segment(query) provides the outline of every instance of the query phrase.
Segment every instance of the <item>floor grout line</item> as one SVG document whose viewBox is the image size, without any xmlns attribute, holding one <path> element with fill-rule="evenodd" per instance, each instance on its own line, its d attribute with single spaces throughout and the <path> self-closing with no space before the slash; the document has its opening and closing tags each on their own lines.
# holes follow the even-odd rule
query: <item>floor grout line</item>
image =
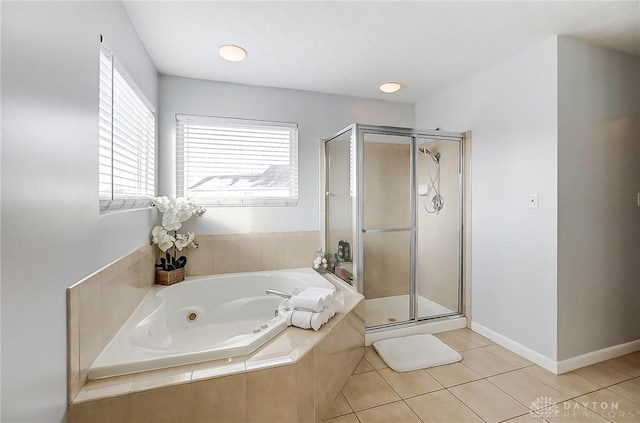
<svg viewBox="0 0 640 423">
<path fill-rule="evenodd" d="M 529 412 L 541 410 L 543 407 L 538 408 L 534 410 L 534 409 L 531 408 L 531 404 L 528 405 L 519 400 L 511 394 L 494 383 L 487 378 L 487 382 L 488 382 L 506 394 L 520 404 L 529 409 Z M 556 392 L 562 396 L 566 396 L 549 386 L 545 384 L 548 387 Z M 514 418 L 516 417 L 511 417 Z"/>
<path fill-rule="evenodd" d="M 403 401 L 405 405 L 418 420 L 419 421 L 425 423 L 410 406 L 404 399 Z"/>
<path fill-rule="evenodd" d="M 474 414 L 484 422 L 486 423 L 488 421 L 481 417 L 473 408 L 472 408 L 467 404 L 453 392 L 451 391 L 447 388 L 447 391 L 462 404 Z M 475 381 L 478 381 L 483 379 L 479 379 Z M 470 382 L 467 383 L 469 383 L 476 382 L 474 381 Z M 461 385 L 456 385 L 459 386 Z"/>
</svg>

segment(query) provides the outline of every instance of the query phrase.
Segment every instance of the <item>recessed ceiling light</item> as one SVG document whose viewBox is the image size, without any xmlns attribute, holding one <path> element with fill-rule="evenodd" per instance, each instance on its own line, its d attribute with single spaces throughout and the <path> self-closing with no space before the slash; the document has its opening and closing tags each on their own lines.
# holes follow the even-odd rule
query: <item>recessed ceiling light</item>
<svg viewBox="0 0 640 423">
<path fill-rule="evenodd" d="M 379 88 L 382 92 L 387 93 L 393 93 L 401 89 L 402 87 L 401 83 L 395 82 L 387 82 L 380 85 Z"/>
<path fill-rule="evenodd" d="M 247 55 L 246 51 L 241 47 L 234 45 L 224 45 L 219 48 L 218 52 L 220 56 L 224 59 L 232 62 L 236 62 L 241 61 L 245 59 Z"/>
</svg>

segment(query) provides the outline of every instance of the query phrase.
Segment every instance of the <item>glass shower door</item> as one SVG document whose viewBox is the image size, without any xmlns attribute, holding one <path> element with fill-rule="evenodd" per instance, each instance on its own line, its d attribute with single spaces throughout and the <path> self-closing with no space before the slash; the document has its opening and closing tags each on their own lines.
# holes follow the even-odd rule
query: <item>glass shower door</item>
<svg viewBox="0 0 640 423">
<path fill-rule="evenodd" d="M 461 142 L 457 140 L 430 138 L 417 138 L 416 172 L 417 186 L 417 253 L 416 286 L 417 318 L 429 318 L 437 316 L 456 314 L 462 312 L 461 293 L 462 194 L 462 165 Z"/>
<path fill-rule="evenodd" d="M 363 246 L 364 250 L 363 265 L 363 293 L 365 297 L 366 327 L 373 327 L 408 321 L 412 318 L 411 283 L 411 241 L 412 237 L 411 208 L 411 155 L 412 137 L 364 132 L 362 144 L 363 152 Z"/>
<path fill-rule="evenodd" d="M 353 284 L 353 257 L 355 253 L 355 246 L 353 240 L 353 201 L 352 152 L 352 129 L 348 129 L 329 140 L 325 142 L 325 173 L 326 177 L 325 186 L 325 217 L 326 221 L 325 242 L 329 264 L 329 270 L 347 282 Z"/>
</svg>

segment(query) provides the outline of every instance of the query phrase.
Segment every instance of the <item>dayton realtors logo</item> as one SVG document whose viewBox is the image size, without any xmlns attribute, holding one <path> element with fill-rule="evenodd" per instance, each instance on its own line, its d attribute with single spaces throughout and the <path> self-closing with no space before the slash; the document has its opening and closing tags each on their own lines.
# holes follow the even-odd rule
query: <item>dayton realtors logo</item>
<svg viewBox="0 0 640 423">
<path fill-rule="evenodd" d="M 560 413 L 560 409 L 557 403 L 553 398 L 549 397 L 538 397 L 530 404 L 531 414 L 533 416 L 548 418 L 557 417 Z"/>
<path fill-rule="evenodd" d="M 617 401 L 607 402 L 586 402 L 566 401 L 560 404 L 549 397 L 539 397 L 531 403 L 530 407 L 532 416 L 548 419 L 561 416 L 564 419 L 576 419 L 576 421 L 580 421 L 594 418 L 594 412 L 606 418 L 613 419 L 633 419 L 640 414 L 635 410 L 621 410 Z"/>
<path fill-rule="evenodd" d="M 563 408 L 563 412 L 564 416 L 574 418 L 582 417 L 583 418 L 591 418 L 591 416 L 586 416 L 589 412 L 585 409 L 589 409 L 607 419 L 612 419 L 612 421 L 625 420 L 627 419 L 635 421 L 635 418 L 639 415 L 636 409 L 629 410 L 621 409 L 617 401 L 606 402 L 606 401 L 580 401 L 576 402 L 567 402 Z"/>
</svg>

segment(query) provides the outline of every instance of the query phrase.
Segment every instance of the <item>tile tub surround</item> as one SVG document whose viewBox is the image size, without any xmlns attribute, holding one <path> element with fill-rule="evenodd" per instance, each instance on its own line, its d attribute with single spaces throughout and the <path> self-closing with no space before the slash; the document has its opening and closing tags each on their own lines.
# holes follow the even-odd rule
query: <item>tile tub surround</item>
<svg viewBox="0 0 640 423">
<path fill-rule="evenodd" d="M 98 421 L 139 422 L 179 421 L 190 422 L 224 421 L 229 422 L 318 422 L 328 412 L 336 397 L 364 354 L 364 298 L 337 281 L 339 291 L 344 297 L 344 305 L 338 314 L 317 332 L 290 327 L 251 354 L 245 356 L 91 381 L 86 384 L 69 407 L 69 423 Z"/>
<path fill-rule="evenodd" d="M 89 367 L 123 324 L 154 284 L 154 264 L 155 254 L 153 245 L 144 245 L 85 278 L 67 289 L 67 344 L 68 400 L 70 404 L 82 387 L 86 384 Z"/>
<path fill-rule="evenodd" d="M 240 233 L 234 234 L 196 234 L 196 238 L 199 248 L 195 250 L 185 250 L 188 260 L 186 268 L 187 276 L 197 276 L 217 274 L 311 267 L 315 253 L 320 247 L 320 231 L 303 231 L 301 232 Z"/>
</svg>

